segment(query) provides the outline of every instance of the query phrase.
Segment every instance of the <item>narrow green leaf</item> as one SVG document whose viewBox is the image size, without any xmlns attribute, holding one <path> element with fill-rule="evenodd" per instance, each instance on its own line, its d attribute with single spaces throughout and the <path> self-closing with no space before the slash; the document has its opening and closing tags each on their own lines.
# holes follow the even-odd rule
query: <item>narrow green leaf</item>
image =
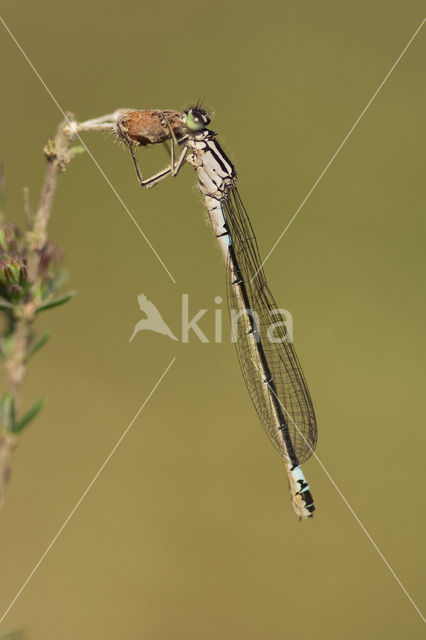
<svg viewBox="0 0 426 640">
<path fill-rule="evenodd" d="M 51 333 L 50 331 L 46 331 L 35 343 L 29 350 L 28 353 L 27 357 L 28 359 L 37 353 L 47 342 L 50 338 L 51 337 Z"/>
<path fill-rule="evenodd" d="M 65 283 L 69 278 L 69 272 L 66 268 L 62 268 L 52 279 L 49 284 L 49 289 L 53 292 L 59 291 L 59 290 Z"/>
<path fill-rule="evenodd" d="M 0 310 L 4 311 L 8 311 L 12 309 L 13 309 L 13 305 L 5 299 L 1 297 L 0 298 Z"/>
<path fill-rule="evenodd" d="M 64 304 L 74 297 L 75 293 L 73 291 L 61 297 L 41 305 L 36 309 L 36 313 L 63 305 Z"/>
<path fill-rule="evenodd" d="M 1 426 L 6 429 L 13 432 L 15 427 L 15 419 L 14 396 L 10 393 L 6 393 L 3 397 L 0 402 L 0 418 Z"/>
<path fill-rule="evenodd" d="M 69 150 L 73 157 L 74 156 L 78 154 L 81 154 L 86 152 L 86 149 L 81 145 L 78 145 L 71 147 L 70 150 Z"/>
<path fill-rule="evenodd" d="M 46 398 L 42 397 L 36 401 L 33 405 L 23 416 L 20 420 L 17 420 L 14 426 L 13 433 L 19 433 L 34 419 L 45 404 Z"/>
</svg>

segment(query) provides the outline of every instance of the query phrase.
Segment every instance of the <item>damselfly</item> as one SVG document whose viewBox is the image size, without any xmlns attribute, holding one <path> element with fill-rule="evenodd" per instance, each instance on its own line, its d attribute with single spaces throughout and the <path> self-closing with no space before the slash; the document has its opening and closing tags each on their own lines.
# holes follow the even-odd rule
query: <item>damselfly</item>
<svg viewBox="0 0 426 640">
<path fill-rule="evenodd" d="M 210 118 L 203 109 L 196 107 L 184 112 L 170 111 L 127 111 L 117 119 L 117 135 L 129 145 L 140 184 L 149 188 L 169 175 L 177 175 L 185 160 L 195 168 L 201 193 L 227 267 L 228 308 L 238 312 L 238 318 L 236 347 L 241 368 L 249 392 L 262 424 L 284 461 L 287 470 L 293 508 L 300 518 L 311 518 L 315 509 L 309 486 L 300 467 L 312 454 L 317 440 L 317 426 L 311 399 L 304 376 L 282 316 L 266 282 L 254 232 L 236 186 L 237 176 L 234 168 L 217 141 L 215 133 L 208 129 Z M 151 177 L 144 180 L 133 150 L 134 145 L 163 142 L 171 140 L 171 165 Z M 182 149 L 177 160 L 175 150 L 176 143 Z"/>
</svg>

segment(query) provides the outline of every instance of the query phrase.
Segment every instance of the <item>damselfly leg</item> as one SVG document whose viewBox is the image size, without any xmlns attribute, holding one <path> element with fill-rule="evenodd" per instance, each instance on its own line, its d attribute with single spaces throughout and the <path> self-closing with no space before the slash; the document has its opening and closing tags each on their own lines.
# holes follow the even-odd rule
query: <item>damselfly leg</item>
<svg viewBox="0 0 426 640">
<path fill-rule="evenodd" d="M 179 139 L 179 143 L 176 137 L 172 126 L 166 112 L 162 113 L 164 123 L 168 130 L 169 130 L 171 143 L 170 148 L 171 165 L 170 166 L 171 170 L 171 174 L 174 178 L 178 174 L 185 160 L 187 148 L 186 144 L 178 159 L 175 163 L 175 150 L 178 146 L 183 144 L 184 142 L 188 140 L 188 136 L 186 135 Z"/>
<path fill-rule="evenodd" d="M 176 163 L 165 168 L 152 176 L 144 179 L 133 149 L 130 143 L 128 143 L 129 149 L 136 172 L 138 181 L 141 186 L 147 188 L 151 188 L 169 176 L 169 175 L 176 176 L 182 167 L 186 158 L 188 148 L 186 144 Z"/>
</svg>

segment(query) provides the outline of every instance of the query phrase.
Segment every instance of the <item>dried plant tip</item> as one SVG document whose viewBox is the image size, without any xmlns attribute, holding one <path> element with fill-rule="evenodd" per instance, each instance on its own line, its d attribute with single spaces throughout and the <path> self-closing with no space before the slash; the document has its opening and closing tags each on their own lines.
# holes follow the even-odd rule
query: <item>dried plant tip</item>
<svg viewBox="0 0 426 640">
<path fill-rule="evenodd" d="M 9 264 L 5 264 L 3 265 L 2 274 L 0 270 L 0 279 L 7 285 L 12 285 L 14 282 L 14 272 Z M 3 278 L 1 277 L 3 274 Z"/>
<path fill-rule="evenodd" d="M 43 280 L 48 280 L 56 276 L 57 274 L 63 258 L 63 251 L 58 246 L 53 243 L 46 243 L 41 252 L 40 257 L 40 263 L 39 272 Z"/>
<path fill-rule="evenodd" d="M 22 244 L 23 238 L 23 234 L 19 227 L 14 223 L 10 222 L 6 222 L 0 226 L 0 257 L 2 257 L 2 250 L 9 253 L 13 253 L 17 252 Z"/>
<path fill-rule="evenodd" d="M 0 261 L 0 282 L 6 285 L 17 284 L 23 284 L 21 280 L 23 276 L 21 269 L 26 272 L 26 266 L 25 257 L 17 255 L 13 256 L 7 255 Z"/>
<path fill-rule="evenodd" d="M 6 254 L 4 258 L 0 262 L 0 294 L 7 300 L 13 303 L 21 302 L 27 290 L 27 270 L 25 258 L 19 255 L 11 256 Z"/>
<path fill-rule="evenodd" d="M 56 159 L 57 158 L 57 154 L 55 142 L 52 138 L 49 138 L 46 142 L 43 148 L 43 152 L 48 161 L 52 161 Z"/>
<path fill-rule="evenodd" d="M 19 284 L 22 285 L 26 283 L 27 282 L 28 274 L 27 270 L 26 265 L 21 265 L 19 271 Z"/>
<path fill-rule="evenodd" d="M 64 130 L 63 128 L 64 133 L 68 136 L 73 136 L 77 133 L 78 129 L 78 123 L 74 120 L 69 120 L 64 126 Z"/>
</svg>

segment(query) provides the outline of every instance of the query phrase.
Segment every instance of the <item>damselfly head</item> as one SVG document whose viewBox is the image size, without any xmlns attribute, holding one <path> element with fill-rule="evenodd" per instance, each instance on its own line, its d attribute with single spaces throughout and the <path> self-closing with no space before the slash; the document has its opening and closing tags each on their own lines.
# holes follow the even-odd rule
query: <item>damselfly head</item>
<svg viewBox="0 0 426 640">
<path fill-rule="evenodd" d="M 210 116 L 203 109 L 196 107 L 188 109 L 185 113 L 185 123 L 189 130 L 194 131 L 199 131 L 205 128 L 210 122 Z"/>
</svg>

